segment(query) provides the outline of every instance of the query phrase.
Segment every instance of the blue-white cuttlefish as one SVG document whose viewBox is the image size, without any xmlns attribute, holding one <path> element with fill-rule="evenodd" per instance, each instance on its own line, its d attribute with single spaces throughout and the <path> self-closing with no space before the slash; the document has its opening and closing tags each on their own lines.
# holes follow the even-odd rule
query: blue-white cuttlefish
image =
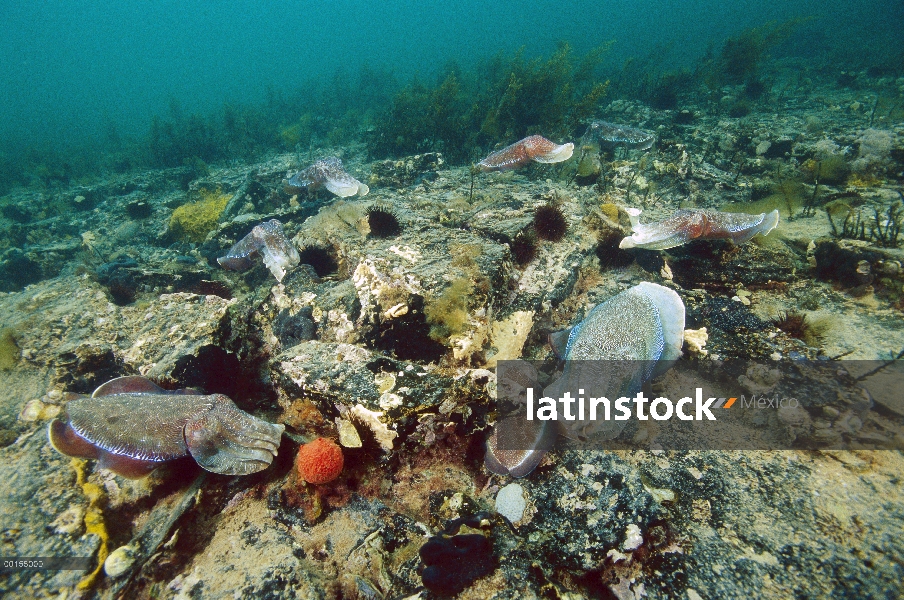
<svg viewBox="0 0 904 600">
<path fill-rule="evenodd" d="M 676 292 L 658 284 L 643 282 L 616 295 L 592 309 L 582 321 L 573 327 L 550 335 L 550 342 L 557 355 L 566 361 L 562 376 L 543 390 L 543 397 L 561 398 L 566 390 L 590 389 L 607 391 L 615 397 L 635 395 L 644 383 L 667 370 L 680 355 L 684 339 L 685 309 L 683 302 Z M 578 440 L 609 440 L 618 436 L 626 425 L 626 421 L 610 420 L 528 420 L 522 407 L 514 414 L 501 418 L 488 439 L 484 465 L 494 473 L 516 477 L 525 477 L 538 465 L 559 434 Z M 517 379 L 522 388 L 534 379 L 530 363 L 506 373 L 506 378 Z M 496 385 L 499 390 L 510 382 L 500 379 Z"/>
</svg>

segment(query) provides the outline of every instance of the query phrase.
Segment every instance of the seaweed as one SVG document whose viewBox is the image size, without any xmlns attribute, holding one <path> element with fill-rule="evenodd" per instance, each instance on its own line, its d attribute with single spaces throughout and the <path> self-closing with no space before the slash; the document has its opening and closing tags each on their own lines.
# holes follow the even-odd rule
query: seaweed
<svg viewBox="0 0 904 600">
<path fill-rule="evenodd" d="M 494 146 L 504 140 L 514 140 L 539 132 L 551 137 L 564 137 L 571 134 L 580 122 L 593 114 L 601 98 L 607 93 L 608 83 L 599 80 L 596 71 L 609 46 L 605 45 L 590 51 L 575 62 L 569 44 L 562 43 L 548 59 L 525 59 L 523 48 L 508 58 L 502 53 L 467 74 L 454 64 L 448 66 L 432 86 L 416 79 L 397 93 L 366 136 L 367 149 L 372 158 L 394 157 L 430 151 L 441 151 L 452 164 L 461 164 L 472 158 L 477 146 Z"/>
<path fill-rule="evenodd" d="M 215 125 L 197 113 L 185 116 L 180 104 L 173 98 L 170 103 L 168 118 L 157 116 L 153 117 L 147 143 L 147 148 L 151 165 L 158 167 L 171 167 L 178 166 L 188 159 L 199 158 L 207 163 L 223 157 L 222 147 L 217 138 Z"/>
<path fill-rule="evenodd" d="M 674 109 L 678 107 L 679 94 L 687 91 L 692 87 L 694 80 L 693 73 L 685 69 L 673 71 L 669 71 L 661 75 L 650 84 L 649 89 L 642 95 L 642 99 L 647 100 L 654 109 Z"/>
<path fill-rule="evenodd" d="M 18 344 L 16 331 L 12 328 L 8 327 L 0 330 L 0 370 L 9 370 L 15 367 L 19 360 L 20 356 L 20 349 Z"/>
<path fill-rule="evenodd" d="M 449 337 L 462 333 L 468 323 L 468 300 L 473 289 L 473 283 L 469 278 L 463 277 L 454 280 L 441 294 L 428 300 L 425 304 L 423 312 L 430 327 L 430 338 L 436 341 L 445 342 Z"/>
<path fill-rule="evenodd" d="M 780 202 L 784 204 L 788 211 L 788 220 L 793 220 L 795 209 L 805 205 L 806 201 L 806 187 L 799 181 L 792 178 L 784 178 L 777 181 L 773 186 L 773 195 L 778 198 Z"/>
<path fill-rule="evenodd" d="M 202 242 L 210 231 L 216 228 L 220 216 L 232 196 L 224 193 L 217 187 L 216 191 L 210 191 L 206 189 L 199 190 L 200 200 L 177 207 L 172 213 L 169 224 L 170 230 L 178 237 L 195 242 Z"/>
<path fill-rule="evenodd" d="M 872 242 L 881 247 L 891 248 L 898 247 L 901 242 L 900 238 L 902 229 L 904 225 L 904 204 L 900 202 L 894 202 L 881 209 L 877 207 L 863 208 L 848 208 L 839 230 L 832 213 L 837 211 L 839 205 L 825 206 L 826 213 L 833 235 L 838 238 L 854 239 Z"/>
<path fill-rule="evenodd" d="M 806 182 L 817 184 L 838 185 L 846 183 L 851 171 L 851 167 L 843 155 L 837 154 L 831 154 L 820 160 L 816 159 L 810 159 L 804 162 L 800 168 Z"/>
<path fill-rule="evenodd" d="M 713 88 L 729 85 L 745 84 L 756 87 L 760 72 L 760 66 L 768 50 L 787 40 L 805 19 L 792 19 L 781 23 L 773 21 L 758 27 L 748 28 L 725 40 L 718 57 L 714 59 L 709 68 L 708 81 Z"/>
</svg>

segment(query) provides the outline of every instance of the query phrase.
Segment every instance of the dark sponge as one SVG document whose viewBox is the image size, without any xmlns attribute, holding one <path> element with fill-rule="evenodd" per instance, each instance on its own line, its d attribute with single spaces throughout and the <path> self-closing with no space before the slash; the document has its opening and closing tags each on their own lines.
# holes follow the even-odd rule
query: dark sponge
<svg viewBox="0 0 904 600">
<path fill-rule="evenodd" d="M 461 526 L 465 525 L 473 529 L 486 524 L 487 513 L 478 514 L 449 521 L 442 532 L 430 538 L 421 548 L 419 553 L 424 566 L 421 575 L 424 586 L 431 591 L 440 595 L 455 595 L 467 588 L 477 579 L 493 572 L 498 567 L 498 561 L 494 550 L 492 538 L 484 535 L 471 533 L 458 535 Z"/>
</svg>

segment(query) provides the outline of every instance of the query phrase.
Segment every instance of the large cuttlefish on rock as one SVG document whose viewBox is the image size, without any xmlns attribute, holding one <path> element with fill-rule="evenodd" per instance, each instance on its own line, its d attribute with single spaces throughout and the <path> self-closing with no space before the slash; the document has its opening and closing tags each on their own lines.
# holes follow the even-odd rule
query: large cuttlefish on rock
<svg viewBox="0 0 904 600">
<path fill-rule="evenodd" d="M 549 335 L 554 352 L 566 362 L 561 377 L 545 388 L 541 395 L 555 399 L 568 392 L 576 396 L 586 390 L 606 391 L 612 398 L 635 395 L 646 382 L 666 371 L 680 355 L 684 339 L 685 307 L 677 292 L 658 284 L 643 282 L 614 296 L 591 310 L 584 319 L 574 327 Z M 520 407 L 517 413 L 500 419 L 487 441 L 485 465 L 492 472 L 519 478 L 528 475 L 540 462 L 559 434 L 578 441 L 603 441 L 615 439 L 627 425 L 625 420 L 528 420 Z M 499 391 L 515 382 L 522 388 L 530 387 L 536 378 L 529 363 L 523 362 L 510 367 L 507 363 L 497 374 Z M 502 392 L 504 398 L 515 398 L 514 394 Z"/>
<path fill-rule="evenodd" d="M 114 379 L 102 385 L 89 397 L 80 397 L 69 402 L 65 410 L 65 417 L 52 420 L 48 431 L 50 443 L 57 451 L 69 456 L 98 460 L 100 466 L 124 477 L 137 478 L 146 475 L 165 462 L 190 456 L 205 470 L 228 475 L 247 475 L 268 468 L 276 454 L 285 426 L 267 422 L 239 409 L 230 398 L 221 394 L 205 395 L 194 389 L 166 391 L 144 377 L 128 376 Z"/>
<path fill-rule="evenodd" d="M 559 145 L 539 135 L 532 135 L 502 149 L 492 153 L 476 164 L 476 169 L 482 171 L 502 171 L 516 169 L 533 162 L 544 163 L 558 163 L 568 159 L 573 155 L 574 143 L 568 143 Z"/>
</svg>

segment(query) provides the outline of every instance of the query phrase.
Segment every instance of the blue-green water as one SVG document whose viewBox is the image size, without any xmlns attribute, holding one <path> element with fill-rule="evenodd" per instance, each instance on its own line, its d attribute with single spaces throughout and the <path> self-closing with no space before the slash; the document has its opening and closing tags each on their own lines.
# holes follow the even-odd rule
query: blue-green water
<svg viewBox="0 0 904 600">
<path fill-rule="evenodd" d="M 813 53 L 842 50 L 849 59 L 870 58 L 901 50 L 904 10 L 898 0 L 854 4 L 844 0 L 795 0 L 780 3 L 687 1 L 617 2 L 440 2 L 435 0 L 376 3 L 347 0 L 325 3 L 296 3 L 240 0 L 213 2 L 167 0 L 151 3 L 132 1 L 69 2 L 4 2 L 0 10 L 0 135 L 7 152 L 27 146 L 80 144 L 103 137 L 112 128 L 127 136 L 146 133 L 152 115 L 164 113 L 173 98 L 187 110 L 204 112 L 219 108 L 225 102 L 259 102 L 268 89 L 295 92 L 312 79 L 331 79 L 337 69 L 354 74 L 362 64 L 388 69 L 404 80 L 414 73 L 431 74 L 452 60 L 466 65 L 500 51 L 513 51 L 523 46 L 527 55 L 548 55 L 559 41 L 569 41 L 578 53 L 614 39 L 610 60 L 616 66 L 629 57 L 642 56 L 658 44 L 670 43 L 667 61 L 685 65 L 741 29 L 791 17 L 814 17 L 792 42 L 793 51 Z"/>
</svg>

